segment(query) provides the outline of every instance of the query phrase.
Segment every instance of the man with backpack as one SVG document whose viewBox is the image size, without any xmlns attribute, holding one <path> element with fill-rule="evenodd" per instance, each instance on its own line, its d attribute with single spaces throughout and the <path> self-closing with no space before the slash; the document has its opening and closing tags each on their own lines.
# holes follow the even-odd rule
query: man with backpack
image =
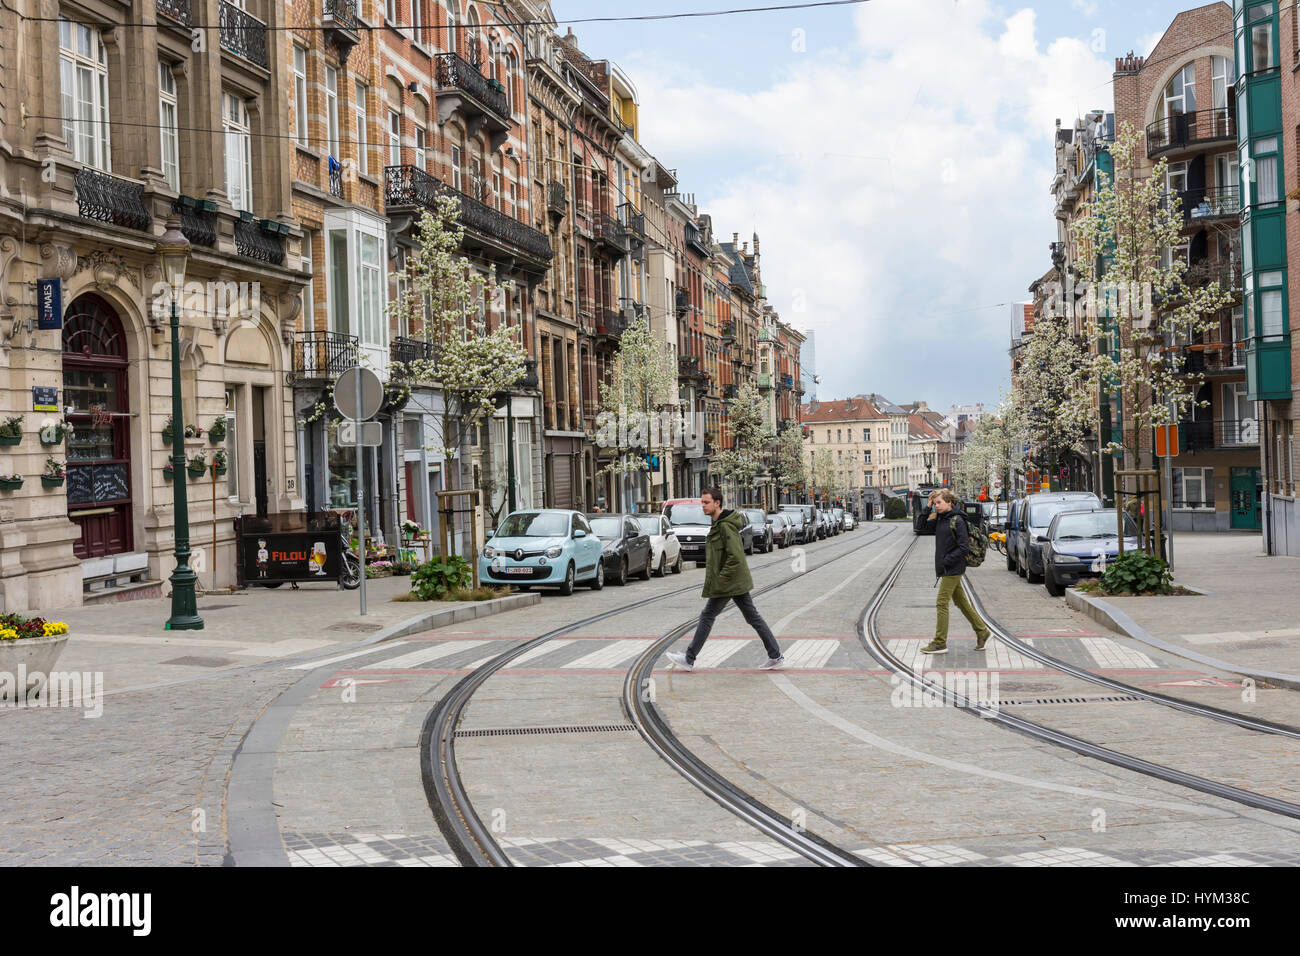
<svg viewBox="0 0 1300 956">
<path fill-rule="evenodd" d="M 961 587 L 962 577 L 968 564 L 975 566 L 983 560 L 983 548 L 970 548 L 972 535 L 965 516 L 954 509 L 956 498 L 949 489 L 940 489 L 931 494 L 930 500 L 936 522 L 936 541 L 935 564 L 936 574 L 939 579 L 936 603 L 937 619 L 935 638 L 920 650 L 925 654 L 936 655 L 946 653 L 950 602 L 955 603 L 972 626 L 976 635 L 976 650 L 983 651 L 990 634 L 989 629 L 970 604 Z M 973 557 L 973 561 L 968 562 L 968 556 Z"/>
</svg>

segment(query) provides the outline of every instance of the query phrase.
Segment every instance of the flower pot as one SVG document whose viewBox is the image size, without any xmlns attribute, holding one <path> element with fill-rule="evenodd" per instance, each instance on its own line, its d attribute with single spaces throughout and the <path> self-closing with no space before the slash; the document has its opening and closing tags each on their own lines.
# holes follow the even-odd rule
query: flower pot
<svg viewBox="0 0 1300 956">
<path fill-rule="evenodd" d="M 21 489 L 23 483 L 22 478 L 18 480 L 0 480 L 0 489 L 10 491 Z"/>
<path fill-rule="evenodd" d="M 208 434 L 209 440 L 215 444 L 223 443 L 225 436 L 225 432 L 218 435 L 209 431 Z"/>
<path fill-rule="evenodd" d="M 172 443 L 173 437 L 172 433 L 168 432 L 162 432 L 162 438 L 164 445 L 169 445 Z"/>
<path fill-rule="evenodd" d="M 16 436 L 0 435 L 0 445 L 9 446 L 16 446 L 20 444 L 22 439 L 22 435 Z"/>
<path fill-rule="evenodd" d="M 42 485 L 46 488 L 53 488 L 63 486 L 66 477 L 60 476 L 41 475 Z"/>
<path fill-rule="evenodd" d="M 0 700 L 13 703 L 20 699 L 30 699 L 38 696 L 43 692 L 48 675 L 57 661 L 68 639 L 68 633 L 56 636 L 0 641 L 0 673 L 12 675 L 11 682 L 0 682 Z M 20 668 L 26 676 L 27 687 L 17 687 Z"/>
<path fill-rule="evenodd" d="M 216 466 L 215 472 L 218 477 L 223 476 L 227 474 L 227 466 Z"/>
<path fill-rule="evenodd" d="M 163 472 L 165 480 L 170 481 L 174 481 L 174 470 L 164 469 Z"/>
<path fill-rule="evenodd" d="M 206 473 L 206 465 L 198 468 L 190 465 L 187 470 L 191 478 L 202 478 Z"/>
</svg>

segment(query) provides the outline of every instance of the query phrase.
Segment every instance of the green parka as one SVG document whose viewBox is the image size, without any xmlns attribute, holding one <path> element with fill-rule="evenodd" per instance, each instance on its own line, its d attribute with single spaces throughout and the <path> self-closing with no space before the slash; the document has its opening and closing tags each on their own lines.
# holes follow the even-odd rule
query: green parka
<svg viewBox="0 0 1300 956">
<path fill-rule="evenodd" d="M 706 598 L 739 596 L 752 590 L 753 582 L 747 563 L 740 530 L 749 522 L 745 516 L 734 510 L 725 510 L 713 522 L 706 539 L 706 570 L 702 596 Z"/>
</svg>

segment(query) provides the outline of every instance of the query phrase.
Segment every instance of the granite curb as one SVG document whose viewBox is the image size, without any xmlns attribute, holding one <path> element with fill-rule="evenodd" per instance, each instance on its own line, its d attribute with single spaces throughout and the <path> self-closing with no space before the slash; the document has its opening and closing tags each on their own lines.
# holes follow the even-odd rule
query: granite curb
<svg viewBox="0 0 1300 956">
<path fill-rule="evenodd" d="M 1067 605 L 1109 628 L 1133 639 L 1177 656 L 1261 682 L 1294 690 L 1300 690 L 1300 676 L 1252 668 L 1214 658 L 1163 640 L 1152 635 L 1140 626 L 1129 616 L 1104 600 L 1087 596 L 1069 588 L 1065 596 Z M 1201 594 L 1210 593 L 1197 590 Z"/>
</svg>

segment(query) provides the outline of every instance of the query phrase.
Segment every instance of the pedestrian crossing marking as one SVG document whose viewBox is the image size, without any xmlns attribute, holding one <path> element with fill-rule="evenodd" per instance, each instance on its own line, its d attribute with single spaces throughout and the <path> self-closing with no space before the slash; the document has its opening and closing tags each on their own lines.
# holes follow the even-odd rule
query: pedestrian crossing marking
<svg viewBox="0 0 1300 956">
<path fill-rule="evenodd" d="M 912 671 L 920 671 L 920 649 L 923 645 L 922 640 L 902 639 L 884 641 L 886 648 L 900 663 L 906 669 Z"/>
<path fill-rule="evenodd" d="M 1080 641 L 1102 669 L 1152 669 L 1158 666 L 1152 659 L 1142 652 L 1125 647 L 1108 638 L 1084 638 Z"/>
<path fill-rule="evenodd" d="M 404 641 L 398 641 L 379 646 L 374 646 L 351 652 L 322 659 L 315 659 L 293 665 L 289 665 L 289 669 L 313 670 L 323 666 L 341 661 L 392 649 L 409 644 Z"/>
<path fill-rule="evenodd" d="M 990 669 L 1003 670 L 1031 670 L 1042 666 L 1004 643 L 990 638 L 984 650 L 986 664 Z M 1031 641 L 1022 639 L 1023 643 L 1033 646 Z"/>
<path fill-rule="evenodd" d="M 730 640 L 716 641 L 710 640 L 705 645 L 695 662 L 696 667 L 711 668 L 717 668 L 730 657 L 739 651 L 745 646 L 746 642 L 738 640 Z"/>
<path fill-rule="evenodd" d="M 654 642 L 650 640 L 618 640 L 595 651 L 562 665 L 565 669 L 595 669 L 614 668 L 645 650 Z"/>
<path fill-rule="evenodd" d="M 518 667 L 527 662 L 533 661 L 545 655 L 558 650 L 575 642 L 569 639 L 559 639 L 545 642 L 527 651 L 510 662 L 508 668 Z"/>
<path fill-rule="evenodd" d="M 811 640 L 796 640 L 787 647 L 784 652 L 787 667 L 799 669 L 811 669 L 824 667 L 839 646 L 838 642 Z"/>
<path fill-rule="evenodd" d="M 452 641 L 441 644 L 424 647 L 420 649 L 394 658 L 390 658 L 365 665 L 361 670 L 380 670 L 413 668 L 425 663 L 458 653 L 486 643 L 480 640 L 472 641 Z"/>
</svg>

